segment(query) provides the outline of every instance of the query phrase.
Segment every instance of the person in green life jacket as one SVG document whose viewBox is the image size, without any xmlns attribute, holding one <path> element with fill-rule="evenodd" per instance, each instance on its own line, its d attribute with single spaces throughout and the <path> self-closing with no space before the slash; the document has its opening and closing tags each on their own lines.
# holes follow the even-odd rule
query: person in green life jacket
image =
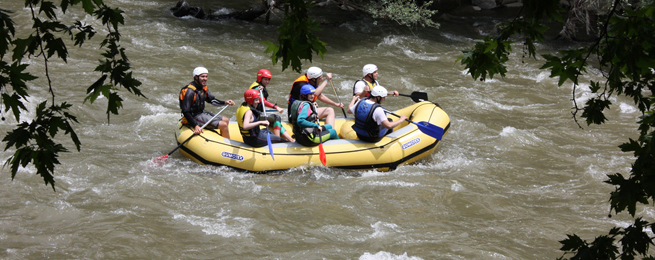
<svg viewBox="0 0 655 260">
<path fill-rule="evenodd" d="M 289 142 L 293 142 L 295 141 L 284 128 L 280 126 L 282 135 L 286 140 L 282 139 L 280 135 L 272 134 L 268 128 L 262 128 L 259 126 L 269 126 L 271 123 L 266 119 L 260 121 L 261 115 L 261 111 L 256 109 L 261 103 L 261 98 L 259 90 L 249 89 L 244 92 L 244 100 L 245 100 L 237 110 L 236 116 L 241 135 L 242 135 L 244 142 L 254 147 L 262 147 L 267 145 L 267 135 L 270 135 L 271 143 Z"/>
<path fill-rule="evenodd" d="M 204 111 L 205 106 L 205 102 L 209 103 L 216 106 L 231 105 L 235 104 L 233 100 L 221 101 L 213 96 L 206 85 L 208 78 L 208 70 L 203 67 L 196 67 L 193 71 L 193 76 L 194 80 L 180 90 L 179 103 L 183 116 L 182 123 L 189 126 L 194 130 L 194 134 L 199 134 L 204 131 L 200 127 L 214 117 L 213 113 Z M 212 129 L 219 129 L 221 135 L 225 138 L 229 138 L 229 118 L 222 116 L 218 116 L 205 128 Z"/>
<path fill-rule="evenodd" d="M 268 85 L 272 79 L 272 75 L 270 71 L 266 69 L 260 69 L 257 73 L 257 77 L 255 82 L 250 85 L 249 89 L 254 89 L 261 92 L 264 97 L 264 106 L 271 108 L 276 109 L 278 113 L 282 113 L 284 110 L 276 104 L 272 103 L 268 101 L 269 94 L 267 90 Z M 262 104 L 260 103 L 259 107 L 256 108 L 260 111 L 263 111 Z"/>
<path fill-rule="evenodd" d="M 403 122 L 408 118 L 404 115 L 401 115 L 398 121 L 393 121 L 386 117 L 384 109 L 380 104 L 386 99 L 388 92 L 384 87 L 377 85 L 370 92 L 370 97 L 361 99 L 354 95 L 351 102 L 349 105 L 349 111 L 355 114 L 355 123 L 352 127 L 360 140 L 368 142 L 378 142 L 386 135 L 392 132 L 394 128 Z"/>
<path fill-rule="evenodd" d="M 300 95 L 298 100 L 294 101 L 290 109 L 291 113 L 290 121 L 293 126 L 293 132 L 297 142 L 305 146 L 315 146 L 330 139 L 339 139 L 337 132 L 333 129 L 334 121 L 334 110 L 331 108 L 317 108 L 315 103 L 313 102 L 314 98 L 315 88 L 310 84 L 305 84 L 300 90 Z M 322 115 L 327 118 L 325 123 L 322 127 L 318 123 Z"/>
<path fill-rule="evenodd" d="M 362 70 L 363 78 L 356 81 L 353 87 L 353 95 L 357 96 L 361 99 L 370 96 L 370 92 L 375 86 L 379 85 L 378 80 L 377 82 L 378 76 L 378 67 L 373 64 L 366 64 Z M 388 91 L 394 96 L 398 96 L 400 92 L 396 91 Z"/>
</svg>

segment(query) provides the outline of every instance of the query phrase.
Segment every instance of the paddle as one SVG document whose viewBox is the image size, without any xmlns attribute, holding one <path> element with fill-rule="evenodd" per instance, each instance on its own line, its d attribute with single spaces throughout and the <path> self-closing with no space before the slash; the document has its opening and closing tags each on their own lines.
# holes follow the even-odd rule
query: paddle
<svg viewBox="0 0 655 260">
<path fill-rule="evenodd" d="M 344 104 L 342 103 L 341 103 L 340 99 L 335 87 L 334 86 L 330 78 L 329 81 L 332 87 L 339 102 L 339 103 Z M 341 109 L 343 113 L 345 118 L 348 118 L 344 109 L 345 108 L 341 108 Z"/>
<path fill-rule="evenodd" d="M 319 126 L 319 128 L 317 129 L 319 133 L 316 134 L 319 134 L 319 140 L 320 142 L 318 148 L 319 146 L 319 157 L 321 162 L 325 167 L 327 162 L 325 152 L 323 148 L 322 137 L 321 133 L 320 135 L 321 127 L 319 121 L 318 114 L 316 117 L 316 124 L 320 125 Z M 317 110 L 314 106 L 313 110 L 315 111 Z M 309 105 L 313 106 L 312 104 Z"/>
<path fill-rule="evenodd" d="M 444 130 L 444 129 L 440 127 L 425 121 L 422 121 L 418 123 L 412 121 L 408 119 L 405 120 L 416 125 L 420 131 L 438 140 L 441 140 L 443 136 Z M 400 118 L 400 116 L 394 113 L 387 110 L 383 110 L 386 112 Z"/>
<path fill-rule="evenodd" d="M 168 157 L 177 150 L 188 141 L 196 135 L 194 134 L 191 135 L 191 136 L 181 143 L 174 149 L 167 154 L 159 157 L 154 160 L 154 162 L 165 162 Z M 219 115 L 220 115 L 221 112 L 229 106 L 225 105 L 222 109 L 209 120 L 203 125 L 201 126 L 201 130 L 203 129 Z"/>
<path fill-rule="evenodd" d="M 327 162 L 326 159 L 326 155 L 324 149 L 323 150 L 322 137 L 320 133 L 319 134 L 319 138 L 320 142 L 318 148 L 319 146 L 319 157 L 321 162 L 325 167 Z"/>
<path fill-rule="evenodd" d="M 273 160 L 275 160 L 274 157 L 270 135 L 270 129 L 269 131 L 267 127 L 267 142 L 269 150 L 269 154 L 270 153 Z M 264 97 L 261 89 L 258 91 L 260 92 L 261 104 L 263 112 L 265 118 L 267 117 L 266 113 L 266 109 L 264 105 Z"/>
<path fill-rule="evenodd" d="M 428 100 L 428 96 L 427 93 L 414 91 L 410 95 L 404 94 L 399 94 L 400 96 L 411 97 L 411 98 L 413 101 L 418 103 L 419 102 L 426 101 Z"/>
</svg>

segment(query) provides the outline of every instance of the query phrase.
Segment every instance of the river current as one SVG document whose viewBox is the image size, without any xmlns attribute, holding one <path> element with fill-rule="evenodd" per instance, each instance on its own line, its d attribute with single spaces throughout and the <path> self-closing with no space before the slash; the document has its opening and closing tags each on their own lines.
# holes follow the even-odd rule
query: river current
<svg viewBox="0 0 655 260">
<path fill-rule="evenodd" d="M 125 107 L 108 122 L 105 112 L 107 102 L 83 103 L 86 88 L 99 76 L 93 71 L 100 56 L 98 36 L 81 48 L 69 46 L 69 63 L 50 63 L 57 100 L 75 103 L 72 111 L 81 123 L 74 126 L 83 144 L 79 153 L 66 137 L 59 137 L 71 152 L 62 154 L 55 176 L 57 192 L 45 185 L 32 166 L 21 170 L 12 182 L 9 167 L 3 167 L 0 182 L 0 259 L 475 259 L 554 259 L 561 256 L 559 240 L 574 232 L 589 241 L 616 225 L 625 226 L 631 221 L 625 213 L 608 219 L 610 186 L 603 183 L 608 173 L 628 174 L 632 158 L 616 146 L 637 135 L 634 123 L 640 114 L 630 99 L 615 99 L 607 125 L 579 128 L 570 115 L 572 83 L 559 87 L 548 71 L 538 69 L 544 60 L 521 59 L 520 44 L 508 65 L 509 74 L 482 82 L 473 80 L 455 60 L 478 39 L 489 33 L 495 21 L 493 16 L 454 17 L 439 29 L 407 29 L 344 14 L 343 23 L 325 23 L 318 36 L 329 45 L 325 58 L 303 63 L 304 70 L 312 64 L 334 74 L 335 87 L 342 102 L 349 102 L 352 84 L 361 77 L 361 67 L 369 62 L 378 65 L 380 84 L 399 93 L 425 92 L 449 114 L 452 126 L 434 153 L 418 162 L 390 172 L 337 170 L 320 167 L 302 167 L 268 175 L 246 173 L 223 167 L 199 165 L 175 152 L 163 166 L 151 162 L 175 148 L 174 127 L 180 117 L 178 95 L 180 88 L 192 80 L 191 70 L 200 65 L 210 69 L 208 87 L 220 98 L 242 102 L 243 92 L 254 80 L 257 69 L 268 68 L 274 76 L 269 86 L 270 100 L 282 104 L 297 73 L 272 65 L 262 41 L 275 41 L 277 26 L 258 21 L 209 21 L 173 17 L 168 9 L 176 3 L 170 0 L 112 0 L 107 3 L 125 10 L 126 24 L 121 27 L 122 41 L 147 100 L 121 91 Z M 3 1 L 3 9 L 13 10 L 18 30 L 25 32 L 29 14 L 20 0 Z M 49 97 L 44 76 L 28 84 L 32 92 L 30 110 Z M 245 8 L 256 1 L 213 1 L 209 7 L 219 13 Z M 591 95 L 585 82 L 600 75 L 592 69 L 590 75 L 582 79 L 575 99 L 582 103 Z M 409 97 L 391 97 L 384 105 L 392 111 L 413 103 Z M 14 118 L 7 114 L 0 124 L 2 135 L 14 127 Z M 44 67 L 42 59 L 30 60 L 34 74 Z M 72 16 L 97 25 L 94 20 L 75 9 Z M 639 209 L 637 214 L 654 218 L 653 208 Z M 538 45 L 542 53 L 552 52 L 556 44 Z M 0 152 L 2 162 L 12 155 L 11 150 Z M 225 111 L 234 121 L 235 106 Z M 329 87 L 325 93 L 335 101 L 335 94 Z M 34 117 L 33 112 L 21 115 L 27 120 Z M 282 14 L 272 14 L 273 24 Z M 189 1 L 193 5 L 204 5 L 199 1 Z"/>
</svg>

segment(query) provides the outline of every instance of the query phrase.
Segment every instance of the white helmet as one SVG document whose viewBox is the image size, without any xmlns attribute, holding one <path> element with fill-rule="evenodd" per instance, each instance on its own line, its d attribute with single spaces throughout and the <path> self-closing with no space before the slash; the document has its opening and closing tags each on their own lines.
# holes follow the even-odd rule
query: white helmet
<svg viewBox="0 0 655 260">
<path fill-rule="evenodd" d="M 375 86 L 370 92 L 370 93 L 372 96 L 381 97 L 386 97 L 388 93 L 387 89 L 383 87 L 378 85 L 379 86 Z"/>
<path fill-rule="evenodd" d="M 364 77 L 365 76 L 371 73 L 373 73 L 378 70 L 378 67 L 376 65 L 372 64 L 367 64 L 363 67 L 362 72 Z"/>
<path fill-rule="evenodd" d="M 208 70 L 204 67 L 196 67 L 193 71 L 193 75 L 194 77 L 202 74 L 208 74 Z"/>
<path fill-rule="evenodd" d="M 308 79 L 312 79 L 317 78 L 323 75 L 321 74 L 323 73 L 321 69 L 317 67 L 310 67 L 307 71 L 306 76 L 307 74 Z"/>
</svg>

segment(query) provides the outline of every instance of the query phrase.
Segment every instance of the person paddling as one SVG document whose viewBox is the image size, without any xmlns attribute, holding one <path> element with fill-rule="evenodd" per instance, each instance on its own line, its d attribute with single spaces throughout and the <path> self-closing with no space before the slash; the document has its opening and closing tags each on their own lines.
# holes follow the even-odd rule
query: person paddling
<svg viewBox="0 0 655 260">
<path fill-rule="evenodd" d="M 380 104 L 386 99 L 388 92 L 384 87 L 377 85 L 370 92 L 370 97 L 359 100 L 358 96 L 353 96 L 351 103 L 349 105 L 349 111 L 355 114 L 355 123 L 352 127 L 360 140 L 368 142 L 378 142 L 386 135 L 392 132 L 394 127 L 396 127 L 407 119 L 406 115 L 401 115 L 398 121 L 393 121 L 386 117 L 384 109 Z"/>
<path fill-rule="evenodd" d="M 378 80 L 377 82 L 378 76 L 378 67 L 373 64 L 366 64 L 362 70 L 363 78 L 356 81 L 353 87 L 353 95 L 361 99 L 370 96 L 370 92 L 375 86 L 379 85 Z M 394 96 L 398 96 L 400 92 L 396 91 L 389 91 Z"/>
<path fill-rule="evenodd" d="M 204 67 L 196 67 L 193 71 L 193 81 L 181 89 L 179 99 L 179 103 L 183 116 L 182 123 L 188 125 L 194 129 L 194 134 L 199 134 L 203 132 L 201 126 L 213 118 L 215 114 L 204 111 L 205 106 L 205 102 L 209 103 L 216 106 L 232 105 L 236 104 L 232 100 L 222 101 L 213 96 L 206 85 L 208 78 L 208 70 Z M 222 116 L 218 116 L 205 127 L 211 129 L 219 129 L 221 135 L 225 138 L 230 138 L 229 129 L 229 118 Z"/>
<path fill-rule="evenodd" d="M 295 100 L 299 100 L 300 92 L 301 89 L 304 85 L 309 84 L 315 89 L 314 100 L 309 100 L 313 102 L 317 99 L 321 101 L 326 104 L 341 108 L 344 108 L 344 104 L 335 102 L 322 93 L 328 82 L 332 77 L 332 73 L 326 73 L 327 80 L 323 81 L 323 71 L 318 67 L 310 67 L 305 74 L 296 79 L 293 84 L 288 98 L 288 118 L 291 119 L 291 114 L 290 109 Z M 328 108 L 331 110 L 333 108 Z"/>
<path fill-rule="evenodd" d="M 261 111 L 256 109 L 261 103 L 261 99 L 260 92 L 254 89 L 249 89 L 244 92 L 244 100 L 245 100 L 237 110 L 236 116 L 241 135 L 242 135 L 244 142 L 254 147 L 262 147 L 267 145 L 267 134 L 268 134 L 272 143 L 277 143 L 290 141 L 291 142 L 295 141 L 282 126 L 281 131 L 282 135 L 286 140 L 282 139 L 279 134 L 270 135 L 270 131 L 268 128 L 260 128 L 261 125 L 268 126 L 272 124 L 266 119 L 260 121 Z"/>
</svg>

